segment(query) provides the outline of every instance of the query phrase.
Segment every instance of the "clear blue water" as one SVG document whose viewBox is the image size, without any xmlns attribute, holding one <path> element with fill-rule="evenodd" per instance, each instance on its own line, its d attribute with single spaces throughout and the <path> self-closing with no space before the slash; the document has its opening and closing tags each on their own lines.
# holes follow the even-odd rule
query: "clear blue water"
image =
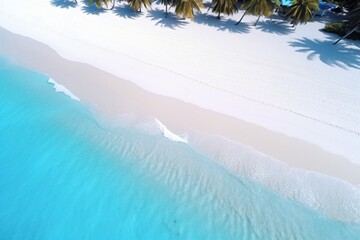
<svg viewBox="0 0 360 240">
<path fill-rule="evenodd" d="M 170 141 L 161 135 L 151 134 L 129 127 L 114 126 L 104 123 L 81 103 L 73 100 L 62 93 L 55 92 L 47 77 L 15 65 L 3 56 L 0 60 L 0 239 L 58 240 L 71 239 L 191 239 L 195 240 L 208 239 L 337 239 L 360 239 L 360 229 L 358 225 L 332 220 L 298 203 L 288 200 L 245 178 L 234 175 L 187 144 Z"/>
</svg>

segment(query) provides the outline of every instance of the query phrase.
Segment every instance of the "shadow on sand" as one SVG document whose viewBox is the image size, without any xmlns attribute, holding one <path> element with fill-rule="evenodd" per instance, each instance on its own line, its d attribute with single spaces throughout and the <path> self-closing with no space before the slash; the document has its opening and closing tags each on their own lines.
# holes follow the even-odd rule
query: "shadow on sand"
<svg viewBox="0 0 360 240">
<path fill-rule="evenodd" d="M 257 22 L 256 29 L 260 30 L 264 32 L 273 34 L 282 35 L 287 35 L 294 32 L 294 30 L 290 25 L 288 22 L 280 20 L 271 20 L 267 19 L 267 20 Z"/>
<path fill-rule="evenodd" d="M 334 46 L 333 41 L 329 40 L 322 41 L 318 40 L 314 40 L 306 38 L 296 39 L 295 41 L 289 42 L 289 45 L 297 49 L 295 52 L 308 53 L 307 59 L 312 60 L 318 56 L 321 61 L 326 64 L 330 66 L 334 66 L 339 67 L 345 69 L 351 68 L 360 69 L 360 50 L 358 49 L 352 48 L 344 44 L 340 43 Z"/>
<path fill-rule="evenodd" d="M 195 17 L 194 21 L 199 24 L 201 24 L 216 28 L 221 31 L 228 31 L 234 33 L 249 33 L 250 31 L 250 27 L 248 24 L 242 23 L 235 25 L 236 23 L 237 22 L 231 19 L 224 20 L 223 18 L 219 19 L 214 15 L 213 15 L 206 13 L 197 13 Z"/>
<path fill-rule="evenodd" d="M 84 0 L 82 1 L 83 5 L 82 8 L 81 8 L 83 12 L 89 15 L 98 15 L 102 13 L 106 12 L 106 9 L 102 8 L 98 8 L 94 2 L 93 4 L 86 2 L 88 1 Z"/>
<path fill-rule="evenodd" d="M 164 27 L 172 29 L 181 28 L 189 23 L 183 20 L 182 20 L 174 14 L 169 12 L 167 18 L 165 17 L 165 13 L 163 10 L 155 9 L 157 10 L 153 10 L 149 11 L 147 17 L 154 21 L 156 21 L 156 24 L 154 25 L 159 25 L 162 27 Z"/>
<path fill-rule="evenodd" d="M 144 13 L 140 12 L 138 12 L 134 10 L 128 5 L 119 5 L 121 6 L 117 6 L 112 10 L 115 12 L 116 16 L 121 17 L 127 19 L 135 19 L 135 18 L 140 16 Z"/>
<path fill-rule="evenodd" d="M 54 6 L 62 8 L 73 8 L 77 6 L 77 2 L 74 1 L 76 0 L 52 0 L 51 3 Z"/>
</svg>

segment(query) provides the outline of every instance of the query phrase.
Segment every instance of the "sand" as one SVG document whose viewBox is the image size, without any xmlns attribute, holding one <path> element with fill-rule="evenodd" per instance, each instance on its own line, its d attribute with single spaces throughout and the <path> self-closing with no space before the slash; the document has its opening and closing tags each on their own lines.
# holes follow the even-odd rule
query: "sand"
<svg viewBox="0 0 360 240">
<path fill-rule="evenodd" d="M 360 166 L 351 162 L 343 157 L 327 152 L 315 145 L 302 140 L 271 131 L 258 125 L 196 106 L 173 98 L 157 95 L 144 90 L 132 83 L 87 64 L 66 60 L 49 47 L 35 40 L 12 33 L 0 28 L 0 53 L 15 58 L 17 63 L 39 72 L 45 73 L 57 82 L 65 86 L 83 102 L 102 114 L 109 116 L 114 116 L 126 113 L 133 113 L 146 116 L 153 116 L 161 120 L 168 128 L 177 133 L 181 133 L 185 131 L 197 131 L 225 137 L 250 146 L 263 153 L 288 164 L 293 167 L 316 171 L 331 176 L 343 179 L 356 185 L 360 184 Z"/>
</svg>

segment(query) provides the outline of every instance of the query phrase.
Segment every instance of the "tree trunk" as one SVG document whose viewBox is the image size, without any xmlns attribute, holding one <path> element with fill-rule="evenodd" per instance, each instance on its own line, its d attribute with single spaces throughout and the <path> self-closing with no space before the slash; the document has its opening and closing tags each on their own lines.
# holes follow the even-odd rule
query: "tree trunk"
<svg viewBox="0 0 360 240">
<path fill-rule="evenodd" d="M 344 39 L 350 35 L 358 29 L 358 26 L 355 26 L 351 31 L 342 37 L 337 40 L 337 41 L 332 44 L 335 45 L 340 41 Z"/>
<path fill-rule="evenodd" d="M 261 16 L 262 15 L 259 15 L 254 25 L 255 26 L 256 26 Z"/>
<path fill-rule="evenodd" d="M 168 7 L 167 0 L 165 0 L 165 5 L 166 9 L 165 18 L 167 18 L 168 14 Z"/>
<path fill-rule="evenodd" d="M 294 28 L 296 25 L 295 21 L 293 20 L 289 23 L 292 24 L 292 28 Z"/>
<path fill-rule="evenodd" d="M 113 10 L 115 6 L 116 0 L 113 0 L 113 4 L 110 10 Z"/>
<path fill-rule="evenodd" d="M 247 9 L 246 10 L 240 19 L 235 25 L 238 25 L 242 20 L 247 12 L 248 12 L 249 8 Z"/>
<path fill-rule="evenodd" d="M 219 20 L 220 18 L 220 10 L 217 17 Z"/>
</svg>

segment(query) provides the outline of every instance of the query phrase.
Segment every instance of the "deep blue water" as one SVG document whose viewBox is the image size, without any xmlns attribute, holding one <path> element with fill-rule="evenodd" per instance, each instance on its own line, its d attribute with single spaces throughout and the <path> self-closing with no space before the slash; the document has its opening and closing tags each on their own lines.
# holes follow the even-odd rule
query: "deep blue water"
<svg viewBox="0 0 360 240">
<path fill-rule="evenodd" d="M 63 93 L 55 92 L 47 77 L 16 65 L 2 56 L 0 62 L 0 240 L 21 239 L 37 240 L 94 239 L 98 240 L 125 239 L 190 239 L 194 240 L 209 239 L 327 239 L 360 239 L 360 229 L 358 225 L 332 220 L 298 203 L 286 199 L 243 177 L 234 175 L 187 144 L 171 141 L 158 134 L 151 134 L 134 128 L 108 124 L 89 110 L 80 102 L 71 99 Z"/>
</svg>

